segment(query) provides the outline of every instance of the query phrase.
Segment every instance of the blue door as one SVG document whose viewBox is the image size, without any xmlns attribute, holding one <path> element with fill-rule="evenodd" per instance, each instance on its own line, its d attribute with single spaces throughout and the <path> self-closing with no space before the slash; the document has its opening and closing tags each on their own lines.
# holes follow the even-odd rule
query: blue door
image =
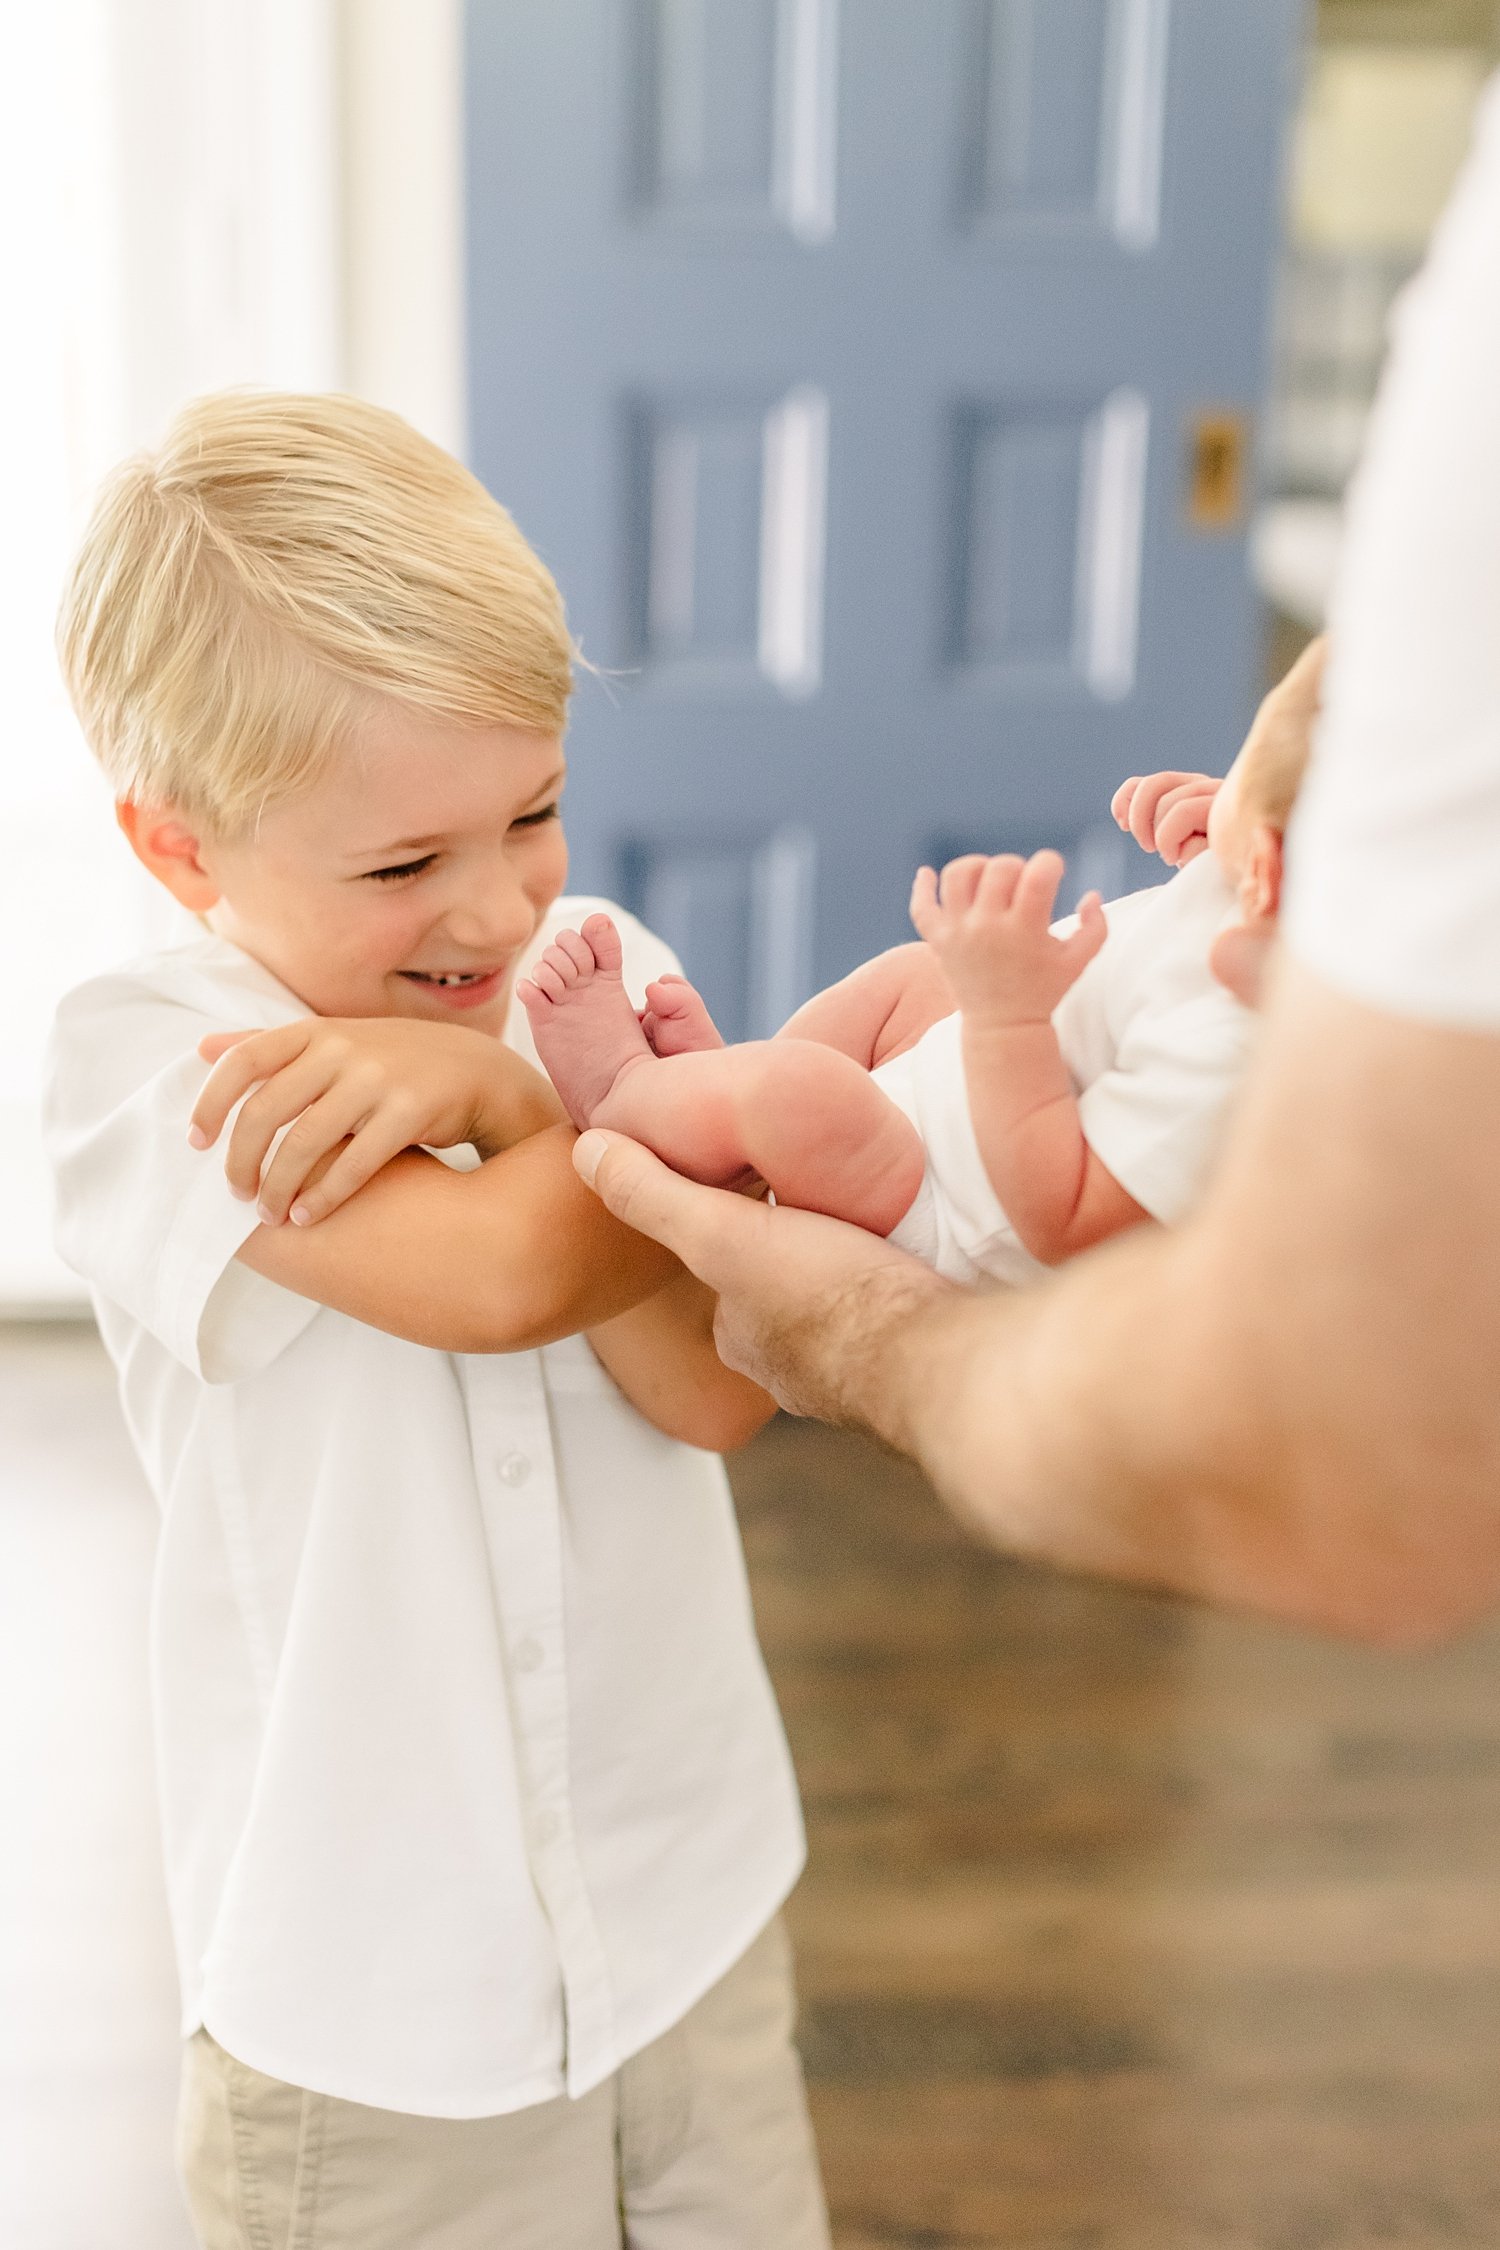
<svg viewBox="0 0 1500 2250">
<path fill-rule="evenodd" d="M 731 1036 L 769 1031 L 812 989 L 902 936 L 913 868 L 958 849 L 1063 846 L 1073 881 L 1121 891 L 1150 871 L 1107 823 L 1108 795 L 1128 771 L 1225 764 L 1254 705 L 1259 639 L 1243 538 L 1251 412 L 1263 393 L 1283 135 L 1300 20 L 1300 0 L 469 0 L 467 84 L 472 462 L 556 570 L 594 679 L 576 697 L 569 810 L 576 887 L 621 896 L 676 945 Z"/>
</svg>

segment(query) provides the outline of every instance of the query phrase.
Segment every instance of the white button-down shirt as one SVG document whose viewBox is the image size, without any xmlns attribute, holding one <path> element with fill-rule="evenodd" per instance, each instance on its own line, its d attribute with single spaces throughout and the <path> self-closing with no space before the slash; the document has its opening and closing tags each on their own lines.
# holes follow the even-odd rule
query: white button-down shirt
<svg viewBox="0 0 1500 2250">
<path fill-rule="evenodd" d="M 1351 497 L 1331 620 L 1325 718 L 1291 832 L 1285 929 L 1292 952 L 1329 983 L 1379 1010 L 1492 1032 L 1500 1028 L 1500 77 L 1484 96 L 1470 160 L 1435 235 L 1426 267 L 1404 296 L 1393 325 L 1392 353 Z"/>
<path fill-rule="evenodd" d="M 659 1435 L 623 1400 L 582 1339 L 508 1356 L 450 1356 L 399 1340 L 274 1286 L 234 1258 L 257 1219 L 224 1185 L 221 1150 L 198 1155 L 185 1141 L 206 1030 L 272 1026 L 305 1012 L 296 998 L 235 947 L 211 937 L 85 985 L 63 1004 L 55 1037 L 48 1113 L 63 1254 L 90 1283 L 132 1434 L 163 1513 L 150 1629 L 169 1896 L 189 2031 L 202 2021 L 232 2054 L 277 2078 L 375 2106 L 453 2117 L 493 2114 L 591 2087 L 682 2015 L 749 1945 L 796 1880 L 804 1849 L 790 1760 L 755 1638 L 741 1554 L 721 1463 Z M 622 915 L 630 989 L 673 964 L 666 948 Z M 574 899 L 556 907 L 535 946 L 599 902 Z M 506 1036 L 533 1054 L 519 1010 Z"/>
</svg>

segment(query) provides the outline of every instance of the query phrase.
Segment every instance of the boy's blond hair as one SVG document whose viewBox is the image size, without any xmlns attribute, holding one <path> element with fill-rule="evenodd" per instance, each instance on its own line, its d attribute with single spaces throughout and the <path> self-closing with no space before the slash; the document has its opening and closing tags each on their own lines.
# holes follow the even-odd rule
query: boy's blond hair
<svg viewBox="0 0 1500 2250">
<path fill-rule="evenodd" d="M 236 391 L 204 396 L 183 409 L 159 449 L 126 462 L 102 490 L 64 593 L 57 634 L 68 691 L 93 749 L 120 798 L 181 806 L 220 834 L 248 826 L 266 803 L 308 784 L 382 697 L 449 720 L 560 733 L 570 692 L 572 652 L 558 589 L 509 516 L 464 467 L 394 414 L 351 397 Z"/>
</svg>

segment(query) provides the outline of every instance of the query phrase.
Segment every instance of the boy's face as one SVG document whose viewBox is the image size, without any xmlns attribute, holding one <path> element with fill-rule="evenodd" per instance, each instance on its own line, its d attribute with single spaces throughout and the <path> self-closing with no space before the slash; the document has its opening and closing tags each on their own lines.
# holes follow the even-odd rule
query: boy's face
<svg viewBox="0 0 1500 2250">
<path fill-rule="evenodd" d="M 225 841 L 180 834 L 192 848 L 192 875 L 179 882 L 142 843 L 152 815 L 128 823 L 138 852 L 177 895 L 272 972 L 316 1013 L 327 1016 L 412 1016 L 498 1034 L 505 1020 L 517 960 L 564 885 L 568 859 L 558 808 L 565 766 L 560 739 L 507 727 L 465 728 L 387 704 L 309 790 L 268 808 L 250 835 Z"/>
</svg>

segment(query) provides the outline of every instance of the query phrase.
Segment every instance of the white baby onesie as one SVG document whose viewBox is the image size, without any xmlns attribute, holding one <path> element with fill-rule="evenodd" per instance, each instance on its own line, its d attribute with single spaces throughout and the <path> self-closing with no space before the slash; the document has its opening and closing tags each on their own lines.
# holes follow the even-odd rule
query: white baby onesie
<svg viewBox="0 0 1500 2250">
<path fill-rule="evenodd" d="M 1079 1100 L 1083 1130 L 1095 1154 L 1132 1197 L 1161 1222 L 1175 1221 L 1191 1206 L 1217 1146 L 1226 1106 L 1241 1075 L 1254 1031 L 1254 1017 L 1213 979 L 1207 961 L 1212 942 L 1235 910 L 1235 898 L 1213 854 L 1206 850 L 1163 886 L 1129 895 L 1105 907 L 1109 939 L 1054 1012 L 1054 1027 Z M 1019 1284 L 1046 1270 L 1020 1242 L 988 1180 L 970 1117 L 961 1053 L 961 1019 L 955 1013 L 932 1027 L 912 1049 L 875 1069 L 874 1079 L 918 1129 L 928 1162 L 917 1199 L 889 1238 L 950 1278 L 970 1283 L 986 1277 Z M 1076 926 L 1071 920 L 1055 925 L 1061 935 Z"/>
</svg>

